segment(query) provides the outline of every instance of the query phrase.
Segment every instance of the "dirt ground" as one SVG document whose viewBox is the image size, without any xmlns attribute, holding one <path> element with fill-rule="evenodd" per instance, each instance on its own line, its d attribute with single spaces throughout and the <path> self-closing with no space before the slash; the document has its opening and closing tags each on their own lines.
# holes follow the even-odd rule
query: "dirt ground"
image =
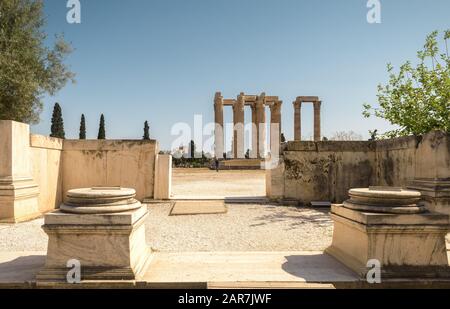
<svg viewBox="0 0 450 309">
<path fill-rule="evenodd" d="M 176 198 L 189 197 L 199 197 L 203 198 L 208 197 L 262 197 L 266 196 L 265 183 L 265 171 L 261 170 L 229 171 L 220 171 L 218 172 L 207 169 L 196 169 L 174 168 L 172 178 L 172 197 Z"/>
</svg>

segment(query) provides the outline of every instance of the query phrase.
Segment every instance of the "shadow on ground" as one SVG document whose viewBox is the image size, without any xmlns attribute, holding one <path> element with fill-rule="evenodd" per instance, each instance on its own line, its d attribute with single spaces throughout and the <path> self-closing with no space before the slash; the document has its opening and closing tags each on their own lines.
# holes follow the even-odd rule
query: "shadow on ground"
<svg viewBox="0 0 450 309">
<path fill-rule="evenodd" d="M 13 260 L 0 263 L 0 283 L 8 283 L 23 282 L 27 282 L 35 280 L 35 275 L 40 269 L 44 267 L 46 255 L 29 255 L 27 256 L 23 256 L 16 258 Z"/>
<path fill-rule="evenodd" d="M 266 210 L 267 214 L 262 216 L 256 217 L 255 220 L 260 222 L 251 225 L 251 227 L 261 226 L 286 221 L 295 221 L 289 224 L 290 229 L 295 229 L 303 225 L 308 223 L 312 223 L 320 227 L 327 227 L 333 224 L 333 222 L 330 217 L 330 209 L 318 209 L 299 207 L 292 206 L 287 208 L 289 209 L 285 211 L 272 212 L 272 210 L 278 206 L 267 206 L 265 210 Z M 295 214 L 292 214 L 294 210 Z"/>
<path fill-rule="evenodd" d="M 318 254 L 304 255 L 293 255 L 285 257 L 287 261 L 282 265 L 282 269 L 286 272 L 300 279 L 304 279 L 308 283 L 325 283 L 348 282 L 357 280 L 356 274 L 332 257 L 324 253 L 316 253 Z"/>
</svg>

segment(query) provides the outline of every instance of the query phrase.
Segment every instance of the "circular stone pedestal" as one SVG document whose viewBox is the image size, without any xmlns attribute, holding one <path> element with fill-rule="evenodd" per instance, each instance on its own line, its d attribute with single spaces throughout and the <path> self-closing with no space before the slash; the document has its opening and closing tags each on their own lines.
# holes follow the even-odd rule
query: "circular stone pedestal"
<svg viewBox="0 0 450 309">
<path fill-rule="evenodd" d="M 136 193 L 134 189 L 115 187 L 99 187 L 97 188 L 88 188 L 76 189 L 68 191 L 66 198 L 66 202 L 61 205 L 60 210 L 63 212 L 77 214 L 96 214 L 119 213 L 137 209 L 142 206 L 140 202 L 135 199 Z"/>
<path fill-rule="evenodd" d="M 344 207 L 350 209 L 368 212 L 399 214 L 414 214 L 426 212 L 426 207 L 417 205 L 421 197 L 421 193 L 417 191 L 391 188 L 375 187 L 377 188 L 368 188 L 352 189 L 349 191 L 350 199 L 344 202 Z"/>
</svg>

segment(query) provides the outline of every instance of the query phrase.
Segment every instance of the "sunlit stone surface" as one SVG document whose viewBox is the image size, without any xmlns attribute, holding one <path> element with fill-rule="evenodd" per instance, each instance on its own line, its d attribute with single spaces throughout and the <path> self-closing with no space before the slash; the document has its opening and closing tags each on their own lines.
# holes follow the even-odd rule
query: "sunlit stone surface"
<svg viewBox="0 0 450 309">
<path fill-rule="evenodd" d="M 349 192 L 350 199 L 344 202 L 344 207 L 355 210 L 383 213 L 400 214 L 409 214 L 422 213 L 426 211 L 426 207 L 417 205 L 420 201 L 421 195 L 419 191 L 405 190 L 400 188 L 378 187 L 370 187 L 372 188 L 351 189 Z"/>
<path fill-rule="evenodd" d="M 80 214 L 90 214 L 117 213 L 138 209 L 142 206 L 140 202 L 135 199 L 136 193 L 134 189 L 128 189 L 116 187 L 107 187 L 103 188 L 99 187 L 100 188 L 87 188 L 70 190 L 67 194 L 66 201 L 60 208 L 62 212 Z"/>
<path fill-rule="evenodd" d="M 419 203 L 421 196 L 420 192 L 393 188 L 385 188 L 376 187 L 365 189 L 353 189 L 349 191 L 350 199 L 342 205 L 332 205 L 332 217 L 334 224 L 333 243 L 326 251 L 364 278 L 370 269 L 368 262 L 375 259 L 380 262 L 382 278 L 450 278 L 450 269 L 448 264 L 445 237 L 449 229 L 449 216 L 426 211 Z"/>
<path fill-rule="evenodd" d="M 73 260 L 79 261 L 81 266 L 81 280 L 136 280 L 145 272 L 150 255 L 145 239 L 145 220 L 148 214 L 147 209 L 134 199 L 135 189 L 117 188 L 89 188 L 72 190 L 68 192 L 65 204 L 61 205 L 61 210 L 46 215 L 43 228 L 49 237 L 48 249 L 45 268 L 37 275 L 38 283 L 43 285 L 58 281 L 66 281 L 69 269 L 67 265 L 68 261 Z"/>
</svg>

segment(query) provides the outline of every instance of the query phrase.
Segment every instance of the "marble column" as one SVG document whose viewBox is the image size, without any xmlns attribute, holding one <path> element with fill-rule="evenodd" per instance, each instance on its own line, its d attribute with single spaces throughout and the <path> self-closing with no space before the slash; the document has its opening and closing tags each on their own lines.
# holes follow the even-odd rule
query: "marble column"
<svg viewBox="0 0 450 309">
<path fill-rule="evenodd" d="M 301 112 L 302 102 L 298 101 L 293 102 L 295 114 L 294 112 L 294 140 L 297 141 L 301 141 Z"/>
<path fill-rule="evenodd" d="M 278 159 L 280 154 L 281 132 L 281 107 L 282 101 L 278 101 L 273 103 L 270 107 L 270 153 L 271 163 L 276 164 L 270 168 L 272 168 L 278 165 Z"/>
<path fill-rule="evenodd" d="M 275 144 L 278 144 L 281 142 L 281 111 L 282 101 L 278 101 L 273 103 L 270 108 L 271 112 L 270 133 L 271 153 L 273 149 L 278 149 L 279 149 L 279 144 L 277 148 Z"/>
<path fill-rule="evenodd" d="M 262 94 L 257 99 L 256 103 L 257 123 L 257 142 L 258 158 L 263 158 L 265 157 L 266 147 L 266 125 L 265 102 L 265 95 L 264 93 Z"/>
<path fill-rule="evenodd" d="M 234 130 L 233 139 L 233 144 L 234 159 L 241 159 L 245 158 L 244 135 L 244 108 L 245 106 L 244 95 L 245 94 L 241 93 L 233 107 Z"/>
<path fill-rule="evenodd" d="M 317 142 L 321 141 L 321 101 L 318 101 L 314 102 L 314 141 Z"/>
<path fill-rule="evenodd" d="M 256 104 L 254 104 L 251 106 L 252 116 L 252 145 L 251 158 L 254 159 L 258 157 L 258 132 L 257 117 Z"/>
<path fill-rule="evenodd" d="M 215 96 L 214 102 L 215 114 L 215 154 L 216 158 L 223 159 L 224 147 L 224 122 L 223 101 L 223 97 L 220 92 L 217 92 Z"/>
</svg>

